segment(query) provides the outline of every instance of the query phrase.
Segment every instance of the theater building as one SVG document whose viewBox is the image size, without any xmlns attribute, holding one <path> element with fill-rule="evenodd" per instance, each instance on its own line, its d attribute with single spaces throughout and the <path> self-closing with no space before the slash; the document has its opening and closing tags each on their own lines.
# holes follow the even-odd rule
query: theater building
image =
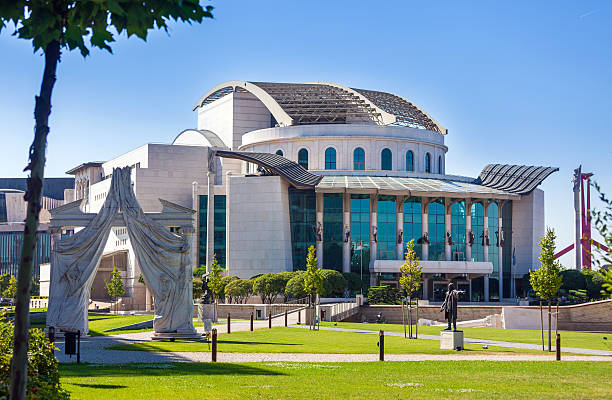
<svg viewBox="0 0 612 400">
<path fill-rule="evenodd" d="M 326 81 L 300 84 L 228 81 L 211 89 L 193 106 L 197 114 L 197 129 L 184 130 L 169 144 L 147 144 L 106 162 L 86 163 L 69 171 L 75 176 L 75 193 L 84 211 L 95 212 L 103 205 L 113 167 L 133 166 L 132 178 L 136 195 L 146 213 L 161 210 L 160 198 L 170 204 L 195 210 L 193 265 L 210 265 L 213 253 L 230 275 L 246 278 L 262 273 L 304 269 L 307 247 L 315 245 L 320 267 L 360 274 L 367 283 L 396 285 L 406 243 L 412 239 L 423 269 L 422 299 L 439 300 L 447 283 L 453 281 L 466 292 L 463 301 L 496 301 L 517 296 L 523 274 L 539 266 L 538 240 L 544 234 L 544 192 L 536 187 L 557 168 L 489 163 L 476 178 L 450 174 L 446 164 L 446 129 L 418 106 L 401 96 L 384 92 L 350 88 Z M 139 297 L 144 292 L 137 281 L 139 271 L 124 228 L 113 230 L 105 251 L 107 257 L 123 254 L 124 276 L 129 285 L 128 295 Z"/>
</svg>

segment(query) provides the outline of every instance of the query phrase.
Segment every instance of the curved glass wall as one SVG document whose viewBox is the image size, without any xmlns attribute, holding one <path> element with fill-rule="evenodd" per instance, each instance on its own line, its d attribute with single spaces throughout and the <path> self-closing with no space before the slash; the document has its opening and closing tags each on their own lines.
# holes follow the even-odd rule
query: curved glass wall
<svg viewBox="0 0 612 400">
<path fill-rule="evenodd" d="M 351 272 L 362 275 L 362 285 L 364 288 L 368 286 L 369 282 L 370 240 L 370 196 L 362 194 L 352 194 L 350 198 L 351 222 Z"/>
<path fill-rule="evenodd" d="M 484 209 L 482 203 L 478 202 L 473 204 L 471 208 L 471 229 L 474 235 L 474 242 L 471 249 L 471 261 L 484 261 L 484 248 L 483 244 L 484 230 Z"/>
<path fill-rule="evenodd" d="M 298 164 L 302 166 L 303 168 L 308 169 L 308 150 L 303 148 L 299 150 L 298 155 Z"/>
<path fill-rule="evenodd" d="M 282 149 L 281 151 L 280 149 L 276 151 L 275 154 L 281 156 L 283 156 L 284 155 Z"/>
<path fill-rule="evenodd" d="M 412 197 L 406 200 L 404 204 L 404 238 L 405 244 L 411 240 L 414 240 L 414 248 L 417 258 L 422 259 L 422 245 L 418 242 L 422 235 L 422 207 L 420 198 Z"/>
<path fill-rule="evenodd" d="M 456 261 L 464 261 L 465 259 L 465 218 L 465 206 L 463 201 L 451 205 L 451 235 L 454 243 L 451 247 L 451 260 Z"/>
<path fill-rule="evenodd" d="M 336 150 L 332 147 L 330 147 L 325 150 L 325 169 L 329 170 L 336 169 Z"/>
<path fill-rule="evenodd" d="M 406 154 L 406 171 L 414 171 L 414 153 L 411 151 L 407 151 Z"/>
<path fill-rule="evenodd" d="M 498 278 L 499 268 L 499 249 L 497 245 L 497 238 L 499 226 L 499 215 L 497 203 L 491 203 L 488 208 L 488 229 L 490 242 L 488 249 L 488 261 L 492 262 L 493 266 L 493 271 L 489 279 L 490 300 L 499 300 L 499 282 Z"/>
<path fill-rule="evenodd" d="M 445 207 L 441 200 L 437 200 L 429 204 L 428 209 L 428 219 L 429 247 L 428 260 L 435 261 L 441 261 L 445 260 Z"/>
<path fill-rule="evenodd" d="M 430 173 L 431 173 L 431 155 L 428 153 L 426 153 L 425 158 L 425 172 Z"/>
<path fill-rule="evenodd" d="M 381 170 L 391 170 L 392 168 L 392 153 L 390 149 L 386 148 L 382 150 L 381 155 Z"/>
<path fill-rule="evenodd" d="M 316 223 L 316 199 L 314 190 L 301 190 L 289 188 L 290 222 L 292 249 L 293 270 L 306 270 L 306 259 L 309 247 L 315 244 L 314 227 Z"/>
<path fill-rule="evenodd" d="M 342 256 L 343 234 L 343 209 L 342 204 L 343 198 L 343 194 L 327 193 L 323 197 L 323 261 L 322 265 L 327 269 L 333 269 L 342 272 Z"/>
<path fill-rule="evenodd" d="M 397 224 L 396 215 L 396 197 L 391 195 L 378 195 L 378 259 L 385 260 L 392 260 L 396 259 Z"/>
<path fill-rule="evenodd" d="M 520 292 L 518 290 L 518 284 L 515 288 L 516 293 L 511 293 L 511 280 L 513 279 L 511 275 L 511 269 L 513 257 L 512 234 L 512 202 L 510 201 L 505 203 L 502 209 L 502 230 L 504 234 L 504 240 L 502 248 L 502 253 L 503 261 L 502 259 L 503 282 L 503 293 L 508 295 L 506 297 L 513 297 Z"/>
<path fill-rule="evenodd" d="M 354 170 L 364 170 L 365 168 L 365 152 L 362 148 L 358 147 L 354 150 L 353 154 Z"/>
</svg>

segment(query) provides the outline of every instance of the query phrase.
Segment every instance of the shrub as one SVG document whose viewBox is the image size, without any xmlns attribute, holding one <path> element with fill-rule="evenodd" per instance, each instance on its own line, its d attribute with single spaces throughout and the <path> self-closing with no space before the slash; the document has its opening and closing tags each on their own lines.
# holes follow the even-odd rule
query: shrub
<svg viewBox="0 0 612 400">
<path fill-rule="evenodd" d="M 234 298 L 238 304 L 246 301 L 253 291 L 253 281 L 244 279 L 234 279 L 229 282 L 225 287 L 225 295 L 227 299 L 231 302 Z"/>
<path fill-rule="evenodd" d="M 199 278 L 194 278 L 192 282 L 193 287 L 192 290 L 192 295 L 193 299 L 200 299 L 203 294 L 202 285 L 202 280 L 198 279 Z"/>
<path fill-rule="evenodd" d="M 391 287 L 387 285 L 380 286 L 374 286 L 369 288 L 368 295 L 368 304 L 400 304 L 401 300 L 401 293 L 399 289 Z"/>
<path fill-rule="evenodd" d="M 266 273 L 255 279 L 253 285 L 253 292 L 259 295 L 264 303 L 271 304 L 279 294 L 284 294 L 286 281 L 280 274 L 274 273 Z"/>
<path fill-rule="evenodd" d="M 285 293 L 286 297 L 290 297 L 294 299 L 300 299 L 304 298 L 308 295 L 304 288 L 305 271 L 301 271 L 294 273 L 293 277 L 287 282 L 285 289 Z"/>
<path fill-rule="evenodd" d="M 26 398 L 29 400 L 36 400 L 40 399 L 49 400 L 58 400 L 69 399 L 69 393 L 61 388 L 59 379 L 58 362 L 54 355 L 54 346 L 50 343 L 41 330 L 37 329 L 30 329 L 30 335 L 27 372 L 28 370 L 27 387 L 27 393 Z M 7 399 L 9 395 L 10 385 L 10 362 L 12 357 L 13 343 L 13 333 L 14 327 L 12 323 L 6 322 L 4 312 L 0 316 L 0 399 Z"/>
<path fill-rule="evenodd" d="M 322 297 L 343 297 L 345 290 L 347 286 L 347 283 L 343 275 L 339 271 L 328 269 L 322 269 L 321 273 L 323 280 L 323 289 L 321 293 Z"/>
<path fill-rule="evenodd" d="M 359 274 L 350 272 L 351 273 L 343 273 L 343 275 L 347 283 L 347 287 L 352 294 L 356 292 L 359 292 L 361 288 L 361 278 Z"/>
</svg>

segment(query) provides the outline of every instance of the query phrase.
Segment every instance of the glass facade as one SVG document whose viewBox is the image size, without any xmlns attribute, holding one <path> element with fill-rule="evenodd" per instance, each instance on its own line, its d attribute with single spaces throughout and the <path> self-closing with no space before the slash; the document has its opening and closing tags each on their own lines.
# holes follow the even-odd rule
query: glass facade
<svg viewBox="0 0 612 400">
<path fill-rule="evenodd" d="M 7 214 L 6 201 L 6 197 L 4 193 L 0 193 L 0 223 L 8 222 L 7 221 Z"/>
<path fill-rule="evenodd" d="M 302 166 L 303 168 L 308 169 L 308 150 L 307 150 L 303 148 L 299 150 L 298 155 L 298 164 Z"/>
<path fill-rule="evenodd" d="M 488 259 L 493 265 L 493 271 L 490 277 L 490 300 L 499 300 L 499 281 L 498 277 L 499 269 L 499 249 L 497 246 L 497 238 L 499 226 L 499 220 L 498 205 L 495 203 L 491 203 L 488 208 L 488 228 L 490 243 L 488 249 Z"/>
<path fill-rule="evenodd" d="M 370 241 L 370 195 L 352 194 L 350 202 L 351 202 L 351 272 L 363 275 L 363 282 L 366 286 L 369 282 Z"/>
<path fill-rule="evenodd" d="M 419 240 L 422 236 L 422 207 L 420 198 L 410 197 L 404 203 L 404 240 L 406 244 L 413 239 L 415 244 L 414 249 L 416 255 L 420 260 L 422 257 L 422 244 L 419 243 Z"/>
<path fill-rule="evenodd" d="M 392 168 L 392 153 L 390 149 L 386 148 L 382 150 L 381 155 L 381 170 L 391 170 Z"/>
<path fill-rule="evenodd" d="M 431 155 L 428 153 L 426 153 L 425 158 L 425 172 L 430 173 L 431 173 Z"/>
<path fill-rule="evenodd" d="M 451 205 L 451 235 L 454 243 L 451 247 L 451 259 L 454 261 L 465 261 L 465 246 L 466 242 L 465 231 L 465 206 L 463 201 Z"/>
<path fill-rule="evenodd" d="M 214 195 L 214 253 L 219 264 L 222 268 L 226 268 L 226 195 Z"/>
<path fill-rule="evenodd" d="M 507 298 L 513 295 L 511 292 L 511 270 L 513 261 L 513 257 L 512 250 L 513 252 L 512 237 L 512 202 L 506 202 L 502 208 L 502 230 L 504 234 L 504 239 L 502 247 L 502 254 L 503 292 Z"/>
<path fill-rule="evenodd" d="M 18 273 L 23 241 L 23 232 L 19 231 L 13 231 L 9 232 L 0 232 L 0 274 L 9 274 L 16 277 Z M 34 256 L 33 265 L 33 275 L 35 280 L 39 282 L 40 276 L 40 264 L 46 263 L 50 263 L 51 247 L 51 234 L 47 231 L 39 231 L 37 234 L 37 239 Z"/>
<path fill-rule="evenodd" d="M 445 207 L 441 200 L 437 200 L 429 204 L 428 209 L 428 219 L 429 247 L 428 260 L 435 261 L 441 261 L 445 260 L 445 223 L 444 219 L 445 215 Z"/>
<path fill-rule="evenodd" d="M 336 151 L 334 148 L 330 147 L 325 150 L 325 169 L 330 170 L 336 169 Z"/>
<path fill-rule="evenodd" d="M 199 235 L 198 258 L 198 263 L 201 267 L 206 265 L 207 234 L 207 195 L 199 195 L 199 230 L 198 235 Z"/>
<path fill-rule="evenodd" d="M 337 194 L 324 194 L 323 199 L 323 266 L 327 269 L 333 269 L 342 272 L 342 257 L 343 235 L 343 194 Z"/>
<path fill-rule="evenodd" d="M 354 150 L 353 154 L 354 170 L 364 170 L 365 168 L 365 153 L 363 149 L 359 147 Z"/>
<path fill-rule="evenodd" d="M 407 151 L 406 154 L 406 171 L 414 171 L 414 155 L 412 151 Z"/>
<path fill-rule="evenodd" d="M 309 247 L 315 244 L 314 228 L 316 223 L 316 198 L 314 190 L 301 190 L 290 188 L 289 191 L 290 215 L 290 223 L 292 247 L 293 270 L 306 270 L 306 259 Z"/>
<path fill-rule="evenodd" d="M 474 242 L 471 249 L 471 261 L 484 261 L 484 248 L 483 244 L 484 230 L 484 211 L 482 203 L 478 202 L 473 204 L 471 208 L 471 229 L 474 235 Z"/>
<path fill-rule="evenodd" d="M 277 150 L 275 154 L 277 155 L 282 156 L 284 155 L 282 150 L 278 149 L 280 150 Z"/>
<path fill-rule="evenodd" d="M 391 260 L 396 259 L 397 224 L 396 213 L 396 197 L 388 195 L 379 195 L 378 200 L 378 259 L 385 260 Z"/>
</svg>

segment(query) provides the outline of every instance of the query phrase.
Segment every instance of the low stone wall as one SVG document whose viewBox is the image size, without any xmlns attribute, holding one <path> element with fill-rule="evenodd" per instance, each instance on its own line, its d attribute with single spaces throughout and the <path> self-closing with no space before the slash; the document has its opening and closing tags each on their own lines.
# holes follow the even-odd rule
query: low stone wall
<svg viewBox="0 0 612 400">
<path fill-rule="evenodd" d="M 612 300 L 601 301 L 569 306 L 559 306 L 559 330 L 587 331 L 612 331 Z M 377 314 L 382 313 L 387 323 L 402 323 L 401 305 L 373 305 L 371 306 L 361 306 L 358 313 L 345 320 L 349 322 L 375 322 Z M 467 321 L 481 319 L 496 314 L 502 314 L 502 308 L 514 308 L 539 310 L 539 306 L 497 306 L 459 305 L 458 310 L 458 321 Z M 440 306 L 423 305 L 419 307 L 419 318 L 444 322 L 444 313 L 440 312 Z M 544 316 L 546 322 L 546 308 Z M 553 312 L 557 311 L 553 307 Z"/>
</svg>

